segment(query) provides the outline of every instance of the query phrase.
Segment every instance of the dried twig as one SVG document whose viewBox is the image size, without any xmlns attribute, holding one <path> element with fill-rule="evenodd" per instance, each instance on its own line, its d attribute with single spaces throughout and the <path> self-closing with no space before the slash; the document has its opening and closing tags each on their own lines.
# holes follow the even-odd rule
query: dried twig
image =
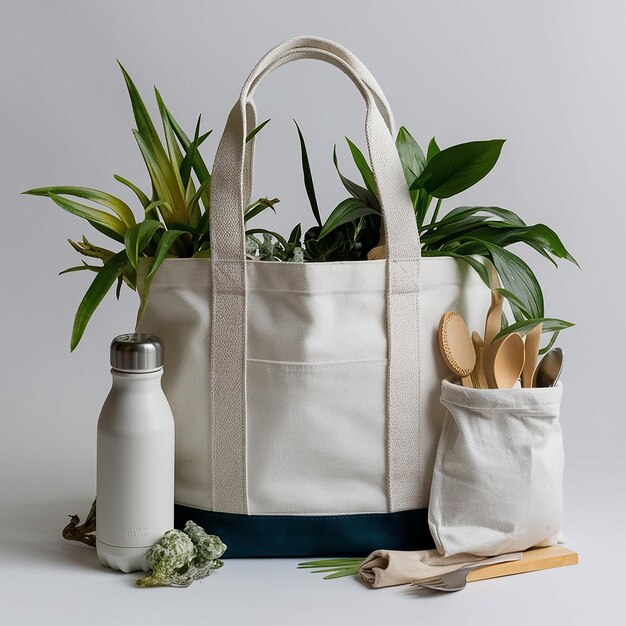
<svg viewBox="0 0 626 626">
<path fill-rule="evenodd" d="M 94 534 L 96 529 L 96 500 L 94 500 L 90 510 L 82 525 L 78 514 L 70 515 L 70 521 L 65 527 L 62 532 L 63 538 L 72 541 L 79 541 L 91 547 L 95 547 L 96 543 L 96 539 Z"/>
</svg>

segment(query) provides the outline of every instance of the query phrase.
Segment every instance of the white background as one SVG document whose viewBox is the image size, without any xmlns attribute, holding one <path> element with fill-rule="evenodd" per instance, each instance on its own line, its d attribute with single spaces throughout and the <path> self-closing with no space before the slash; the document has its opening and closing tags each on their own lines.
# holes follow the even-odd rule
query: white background
<svg viewBox="0 0 626 626">
<path fill-rule="evenodd" d="M 432 2 L 412 0 L 212 2 L 188 1 L 2 1 L 0 15 L 0 186 L 1 203 L 0 388 L 0 617 L 4 623 L 167 623 L 193 619 L 225 623 L 328 623 L 393 620 L 428 624 L 479 621 L 483 623 L 617 623 L 619 545 L 624 522 L 624 489 L 623 324 L 625 306 L 622 243 L 626 223 L 624 202 L 626 121 L 625 4 L 616 1 Z M 116 172 L 147 187 L 147 176 L 129 129 L 134 125 L 116 57 L 132 75 L 154 113 L 151 85 L 157 84 L 168 106 L 186 129 L 192 129 L 198 112 L 215 135 L 206 142 L 208 162 L 241 83 L 258 58 L 276 42 L 306 32 L 341 41 L 363 59 L 383 86 L 399 122 L 405 124 L 424 146 L 434 133 L 441 147 L 475 139 L 508 138 L 499 163 L 490 176 L 457 199 L 459 204 L 497 205 L 515 210 L 529 223 L 544 222 L 556 229 L 583 268 L 564 265 L 557 271 L 537 255 L 529 257 L 545 288 L 547 314 L 570 319 L 578 324 L 560 339 L 567 357 L 563 414 L 567 456 L 566 529 L 570 545 L 582 553 L 579 567 L 475 584 L 462 594 L 442 597 L 414 597 L 405 588 L 371 591 L 352 579 L 329 582 L 296 570 L 294 560 L 229 561 L 217 575 L 187 590 L 134 590 L 133 578 L 102 570 L 87 547 L 62 541 L 59 534 L 68 513 L 86 514 L 94 492 L 94 453 L 96 416 L 109 386 L 108 345 L 112 337 L 133 327 L 136 304 L 134 294 L 106 298 L 94 317 L 79 348 L 70 356 L 68 348 L 72 318 L 90 277 L 83 273 L 57 278 L 57 272 L 79 261 L 65 240 L 89 233 L 89 228 L 44 199 L 18 195 L 24 188 L 71 183 L 112 191 L 132 200 L 111 176 Z M 332 68 L 300 62 L 271 75 L 257 94 L 260 119 L 273 118 L 257 141 L 256 194 L 281 197 L 277 215 L 258 223 L 287 233 L 296 222 L 312 223 L 302 184 L 294 116 L 307 137 L 320 203 L 326 215 L 344 195 L 331 164 L 332 145 L 340 143 L 340 159 L 348 166 L 344 134 L 362 143 L 363 107 L 353 86 Z"/>
</svg>

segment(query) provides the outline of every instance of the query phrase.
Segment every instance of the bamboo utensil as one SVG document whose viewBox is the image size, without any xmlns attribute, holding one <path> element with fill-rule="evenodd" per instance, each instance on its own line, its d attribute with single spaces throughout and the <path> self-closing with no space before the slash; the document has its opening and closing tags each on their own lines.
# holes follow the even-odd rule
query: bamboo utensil
<svg viewBox="0 0 626 626">
<path fill-rule="evenodd" d="M 460 314 L 455 311 L 449 311 L 442 316 L 439 326 L 438 339 L 441 354 L 446 365 L 450 371 L 461 378 L 462 385 L 466 387 L 472 387 L 471 375 L 476 363 L 476 356 L 473 344 L 466 323 Z"/>
<path fill-rule="evenodd" d="M 524 340 L 519 333 L 512 333 L 502 337 L 485 348 L 485 359 L 484 364 L 486 379 L 491 389 L 505 389 L 512 388 L 520 377 L 524 366 L 525 356 Z"/>
<path fill-rule="evenodd" d="M 540 343 L 542 330 L 542 323 L 540 323 L 528 333 L 525 335 L 525 362 L 521 377 L 522 387 L 529 388 L 533 386 L 533 378 L 535 371 Z"/>
<path fill-rule="evenodd" d="M 484 365 L 484 344 L 483 340 L 478 332 L 474 331 L 472 334 L 472 340 L 474 347 L 476 358 L 475 366 L 471 374 L 472 383 L 474 388 L 485 389 L 489 387 L 485 376 Z"/>
<path fill-rule="evenodd" d="M 487 313 L 485 325 L 484 340 L 484 344 L 487 350 L 488 350 L 497 334 L 500 332 L 502 324 L 502 317 L 503 297 L 499 292 L 492 288 L 491 295 L 491 305 Z"/>
</svg>

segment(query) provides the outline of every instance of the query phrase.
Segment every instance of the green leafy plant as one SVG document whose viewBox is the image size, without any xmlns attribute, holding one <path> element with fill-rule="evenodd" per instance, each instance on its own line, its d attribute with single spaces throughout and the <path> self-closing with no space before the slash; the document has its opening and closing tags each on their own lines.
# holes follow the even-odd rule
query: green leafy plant
<svg viewBox="0 0 626 626">
<path fill-rule="evenodd" d="M 504 316 L 502 330 L 498 337 L 511 332 L 527 333 L 541 322 L 543 333 L 552 333 L 552 337 L 540 353 L 547 351 L 554 343 L 560 331 L 574 324 L 566 320 L 545 317 L 543 292 L 535 274 L 524 260 L 507 248 L 516 243 L 525 244 L 557 266 L 556 258 L 577 264 L 556 233 L 544 224 L 527 225 L 514 211 L 494 206 L 460 206 L 440 216 L 443 201 L 468 189 L 484 178 L 494 168 L 505 140 L 476 141 L 457 145 L 441 150 L 433 137 L 425 153 L 406 128 L 400 127 L 396 143 L 414 210 L 424 258 L 446 256 L 462 260 L 477 272 L 486 285 L 491 287 L 492 283 L 486 260 L 492 263 L 502 286 L 499 290 L 509 303 L 514 317 L 512 325 Z M 364 184 L 359 184 L 345 177 L 339 169 L 335 147 L 333 158 L 339 177 L 350 197 L 337 205 L 325 222 L 308 230 L 305 236 L 305 259 L 310 261 L 356 259 L 363 259 L 380 241 L 380 201 L 377 195 L 373 173 L 361 150 L 346 137 L 350 153 Z M 306 187 L 314 216 L 318 219 L 314 187 L 304 140 L 298 128 Z"/>
<path fill-rule="evenodd" d="M 141 258 L 147 258 L 141 287 L 138 321 L 146 308 L 152 279 L 167 257 L 191 258 L 210 257 L 210 196 L 211 174 L 199 150 L 212 131 L 201 132 L 199 116 L 192 136 L 186 135 L 154 88 L 164 140 L 162 140 L 132 79 L 120 64 L 129 95 L 136 127 L 132 132 L 149 175 L 150 194 L 120 175 L 113 177 L 133 193 L 143 215 L 138 221 L 128 203 L 109 193 L 86 187 L 58 186 L 31 189 L 23 193 L 47 197 L 63 209 L 87 221 L 97 231 L 124 247 L 117 252 L 94 244 L 84 236 L 80 241 L 68 241 L 83 258 L 81 264 L 64 270 L 61 274 L 88 271 L 96 274 L 79 305 L 72 330 L 70 349 L 75 350 L 96 307 L 115 285 L 118 299 L 123 284 L 136 291 Z M 573 324 L 564 320 L 545 317 L 543 292 L 531 267 L 508 247 L 516 243 L 525 244 L 556 265 L 556 258 L 576 262 L 554 231 L 544 224 L 528 225 L 512 210 L 490 206 L 460 206 L 442 214 L 442 202 L 470 188 L 490 172 L 500 156 L 504 140 L 476 141 L 441 149 L 433 137 L 425 153 L 406 128 L 400 127 L 396 141 L 421 240 L 421 252 L 424 257 L 448 256 L 466 262 L 490 286 L 490 273 L 486 262 L 490 262 L 499 276 L 501 294 L 509 301 L 514 318 L 511 324 L 504 317 L 502 333 L 515 332 L 526 333 L 542 321 L 543 332 L 553 334 L 543 353 L 555 342 L 559 332 Z M 366 260 L 375 248 L 381 249 L 381 208 L 373 173 L 362 151 L 347 137 L 347 147 L 363 182 L 354 182 L 340 171 L 336 148 L 331 156 L 338 175 L 349 195 L 322 221 L 303 133 L 297 125 L 304 183 L 315 224 L 303 233 L 299 223 L 287 237 L 259 227 L 246 229 L 246 250 L 248 258 L 263 261 L 308 262 Z M 274 211 L 279 198 L 260 198 L 245 209 L 245 223 L 268 209 Z M 268 119 L 250 132 L 247 142 L 268 124 Z"/>
<path fill-rule="evenodd" d="M 70 344 L 71 351 L 77 346 L 93 313 L 108 291 L 117 283 L 116 296 L 124 283 L 136 291 L 139 259 L 143 257 L 151 258 L 143 281 L 138 318 L 142 316 L 148 299 L 151 282 L 157 270 L 167 257 L 197 258 L 210 256 L 210 240 L 209 231 L 211 174 L 198 149 L 212 132 L 201 133 L 199 116 L 192 139 L 185 133 L 165 105 L 157 89 L 155 93 L 165 141 L 161 139 L 134 82 L 124 68 L 120 65 L 130 99 L 136 127 L 133 134 L 148 172 L 151 186 L 150 196 L 133 183 L 119 175 L 113 177 L 132 191 L 140 205 L 143 215 L 141 221 L 136 221 L 134 213 L 128 204 L 112 194 L 86 187 L 58 186 L 31 189 L 23 193 L 48 197 L 64 210 L 84 219 L 98 231 L 124 247 L 119 253 L 94 245 L 84 235 L 81 242 L 68 241 L 77 252 L 91 261 L 64 270 L 61 274 L 83 271 L 96 272 L 95 277 L 80 303 L 75 317 Z M 246 222 L 268 209 L 273 210 L 279 199 L 260 198 L 246 209 L 245 217 Z M 298 252 L 277 234 L 266 231 L 269 236 L 280 240 L 275 253 L 281 260 L 290 260 Z M 266 125 L 266 120 L 250 133 L 248 141 Z M 87 205 L 74 199 L 88 200 L 97 206 Z M 247 231 L 248 236 L 254 237 L 258 230 Z"/>
</svg>

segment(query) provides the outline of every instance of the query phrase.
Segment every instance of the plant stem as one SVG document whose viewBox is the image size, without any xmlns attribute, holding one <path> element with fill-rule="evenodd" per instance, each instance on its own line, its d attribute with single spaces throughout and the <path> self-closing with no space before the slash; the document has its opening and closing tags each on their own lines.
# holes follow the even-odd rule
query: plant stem
<svg viewBox="0 0 626 626">
<path fill-rule="evenodd" d="M 434 224 L 437 220 L 438 215 L 440 207 L 442 202 L 442 198 L 438 198 L 433 215 L 432 219 L 431 220 L 430 225 Z"/>
</svg>

